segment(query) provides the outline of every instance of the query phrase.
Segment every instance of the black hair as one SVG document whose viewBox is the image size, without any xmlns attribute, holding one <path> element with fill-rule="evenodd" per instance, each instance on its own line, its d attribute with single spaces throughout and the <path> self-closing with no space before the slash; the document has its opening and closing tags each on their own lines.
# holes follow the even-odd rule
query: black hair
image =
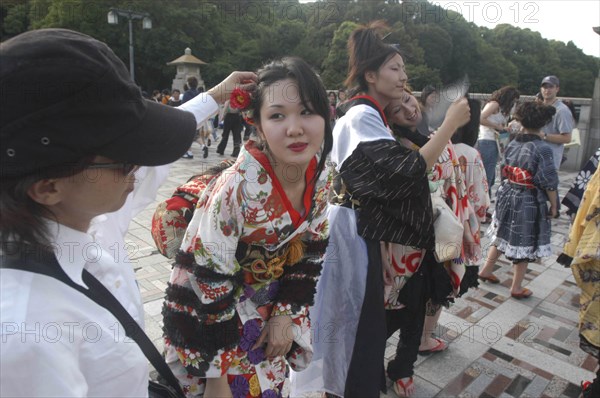
<svg viewBox="0 0 600 398">
<path fill-rule="evenodd" d="M 571 112 L 572 116 L 573 116 L 573 120 L 577 123 L 579 122 L 579 118 L 576 111 L 573 101 L 569 100 L 563 100 L 562 102 L 568 107 Z"/>
<path fill-rule="evenodd" d="M 555 107 L 533 101 L 531 102 L 526 102 L 522 104 L 517 108 L 514 116 L 516 120 L 520 122 L 522 126 L 526 129 L 535 131 L 540 129 L 550 122 L 556 111 Z"/>
<path fill-rule="evenodd" d="M 429 96 L 433 94 L 438 92 L 436 88 L 432 85 L 427 85 L 422 89 L 421 94 L 419 100 L 420 101 L 422 105 L 426 105 L 426 101 Z"/>
<path fill-rule="evenodd" d="M 481 109 L 481 104 L 479 100 L 468 98 L 468 103 L 470 110 L 470 120 L 464 125 L 458 129 L 451 139 L 452 143 L 463 143 L 469 146 L 474 147 L 477 141 L 479 132 Z"/>
<path fill-rule="evenodd" d="M 256 86 L 252 94 L 252 99 L 253 119 L 260 124 L 260 110 L 264 99 L 268 92 L 269 87 L 275 83 L 282 80 L 289 79 L 295 80 L 298 86 L 301 103 L 307 108 L 324 118 L 325 124 L 324 144 L 317 170 L 318 170 L 317 176 L 324 168 L 327 160 L 326 159 L 332 148 L 333 142 L 332 129 L 330 121 L 330 107 L 327 93 L 320 78 L 304 60 L 296 57 L 287 57 L 280 60 L 274 61 L 264 66 L 257 72 L 258 78 Z"/>
<path fill-rule="evenodd" d="M 350 97 L 359 92 L 365 92 L 369 89 L 365 77 L 365 73 L 369 71 L 378 71 L 383 64 L 400 52 L 398 47 L 382 42 L 381 35 L 387 27 L 383 21 L 374 21 L 366 26 L 360 27 L 353 31 L 350 36 L 347 44 L 349 53 L 349 71 L 344 85 L 350 88 Z"/>
<path fill-rule="evenodd" d="M 500 107 L 500 110 L 503 115 L 508 116 L 514 104 L 520 97 L 520 92 L 515 87 L 511 86 L 505 86 L 493 92 L 491 96 L 490 101 L 494 101 L 498 103 Z"/>
<path fill-rule="evenodd" d="M 194 76 L 192 76 L 188 78 L 187 81 L 188 86 L 192 89 L 196 89 L 198 86 L 198 79 Z"/>
</svg>

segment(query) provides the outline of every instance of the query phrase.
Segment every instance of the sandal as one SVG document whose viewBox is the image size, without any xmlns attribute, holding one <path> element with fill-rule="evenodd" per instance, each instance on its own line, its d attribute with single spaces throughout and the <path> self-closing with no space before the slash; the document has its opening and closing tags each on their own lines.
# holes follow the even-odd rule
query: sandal
<svg viewBox="0 0 600 398">
<path fill-rule="evenodd" d="M 418 351 L 419 356 L 420 355 L 429 355 L 435 353 L 441 352 L 447 349 L 448 347 L 447 343 L 443 340 L 438 338 L 434 338 L 434 340 L 438 343 L 433 348 L 426 350 L 422 350 Z"/>
<path fill-rule="evenodd" d="M 582 397 L 585 398 L 591 398 L 591 394 L 592 382 L 588 381 L 582 381 L 581 383 L 581 387 Z"/>
<path fill-rule="evenodd" d="M 511 297 L 512 297 L 519 300 L 522 299 L 528 298 L 533 295 L 532 291 L 526 288 L 525 287 L 521 293 L 511 293 Z"/>
<path fill-rule="evenodd" d="M 487 282 L 491 284 L 499 284 L 500 282 L 500 281 L 495 275 L 491 274 L 490 276 L 486 276 L 478 275 L 478 279 L 483 280 L 481 281 Z"/>
<path fill-rule="evenodd" d="M 398 396 L 402 398 L 406 397 L 410 397 L 413 392 L 413 377 L 411 376 L 406 384 L 400 379 L 396 380 L 393 385 L 393 388 L 395 392 Z"/>
</svg>

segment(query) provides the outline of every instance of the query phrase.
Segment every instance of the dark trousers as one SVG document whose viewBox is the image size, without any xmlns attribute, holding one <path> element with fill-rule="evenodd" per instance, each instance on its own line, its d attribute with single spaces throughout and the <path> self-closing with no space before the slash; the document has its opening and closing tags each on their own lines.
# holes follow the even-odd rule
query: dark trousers
<svg viewBox="0 0 600 398">
<path fill-rule="evenodd" d="M 393 381 L 403 378 L 412 376 L 414 372 L 414 363 L 416 362 L 422 334 L 425 316 L 425 302 L 423 301 L 423 306 L 416 311 L 406 308 L 395 310 L 386 310 L 387 335 L 388 339 L 395 331 L 400 330 L 400 338 L 396 350 L 396 354 L 395 358 L 389 361 L 387 368 L 388 377 Z"/>
<path fill-rule="evenodd" d="M 383 280 L 380 245 L 379 241 L 367 241 L 368 266 L 365 293 L 358 325 L 355 343 L 347 375 L 344 397 L 349 398 L 378 398 L 380 387 L 378 381 L 381 376 L 386 340 L 386 332 L 383 290 Z"/>
<path fill-rule="evenodd" d="M 217 148 L 216 152 L 223 155 L 227 145 L 230 132 L 234 133 L 233 134 L 233 138 L 234 148 L 231 156 L 235 157 L 239 154 L 241 143 L 241 132 L 243 127 L 241 115 L 238 113 L 227 113 L 224 118 L 223 131 L 221 140 Z"/>
</svg>

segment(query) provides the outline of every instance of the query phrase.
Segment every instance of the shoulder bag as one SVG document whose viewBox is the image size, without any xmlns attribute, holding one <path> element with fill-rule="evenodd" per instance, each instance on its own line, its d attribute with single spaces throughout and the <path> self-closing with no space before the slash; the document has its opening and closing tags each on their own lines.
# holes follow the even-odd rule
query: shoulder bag
<svg viewBox="0 0 600 398">
<path fill-rule="evenodd" d="M 447 261 L 460 257 L 461 255 L 464 228 L 455 214 L 438 192 L 433 192 L 431 196 L 434 220 L 435 246 L 434 254 L 437 262 L 441 263 Z"/>
<path fill-rule="evenodd" d="M 112 313 L 115 317 L 124 327 L 127 336 L 136 342 L 144 354 L 163 379 L 167 381 L 168 385 L 149 380 L 149 398 L 181 398 L 185 396 L 178 381 L 155 346 L 139 325 L 105 286 L 86 270 L 83 270 L 82 279 L 89 289 L 77 284 L 70 279 L 60 266 L 54 255 L 44 257 L 50 261 L 46 263 L 35 259 L 33 255 L 23 254 L 19 255 L 1 255 L 0 268 L 16 269 L 40 274 L 55 278 L 83 294 Z"/>
</svg>

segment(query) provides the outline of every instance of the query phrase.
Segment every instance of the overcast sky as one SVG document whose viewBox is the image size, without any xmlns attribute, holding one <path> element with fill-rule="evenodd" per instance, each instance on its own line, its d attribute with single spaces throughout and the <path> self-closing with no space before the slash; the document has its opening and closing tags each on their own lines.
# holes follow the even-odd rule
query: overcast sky
<svg viewBox="0 0 600 398">
<path fill-rule="evenodd" d="M 600 36 L 593 31 L 591 27 L 600 26 L 600 0 L 498 0 L 494 1 L 482 0 L 429 0 L 430 3 L 439 5 L 445 10 L 460 12 L 467 21 L 490 28 L 502 23 L 507 23 L 522 28 L 528 28 L 539 33 L 545 38 L 566 42 L 572 41 L 586 54 L 600 57 Z M 335 0 L 323 0 L 324 3 L 335 3 Z M 304 3 L 313 3 L 309 0 L 299 0 Z"/>
<path fill-rule="evenodd" d="M 593 31 L 591 27 L 600 26 L 600 0 L 518 0 L 474 1 L 467 0 L 449 1 L 445 0 L 429 1 L 439 5 L 444 9 L 460 12 L 467 21 L 490 28 L 502 23 L 507 23 L 522 28 L 528 28 L 539 33 L 545 38 L 566 42 L 572 41 L 587 54 L 600 57 L 600 36 Z"/>
</svg>

